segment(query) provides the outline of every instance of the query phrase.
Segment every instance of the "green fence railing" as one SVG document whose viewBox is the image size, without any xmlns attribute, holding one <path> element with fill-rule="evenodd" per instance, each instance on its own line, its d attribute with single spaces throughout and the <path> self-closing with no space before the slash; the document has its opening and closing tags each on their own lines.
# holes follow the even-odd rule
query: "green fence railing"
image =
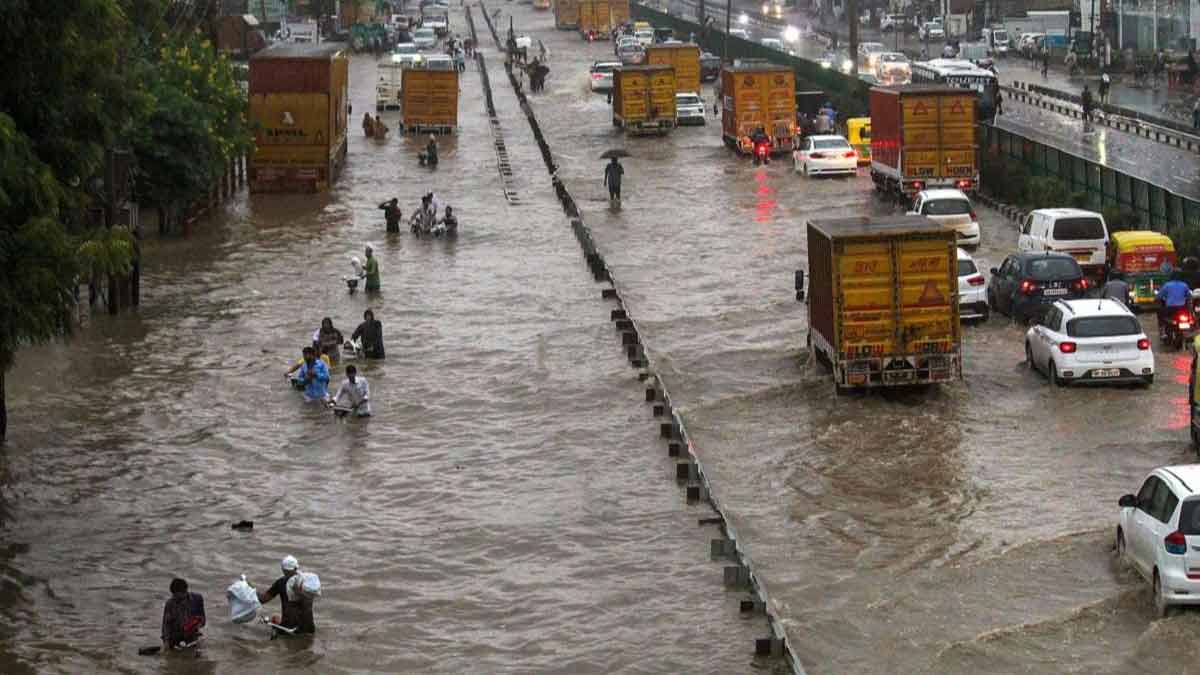
<svg viewBox="0 0 1200 675">
<path fill-rule="evenodd" d="M 1028 167 L 1032 175 L 1056 177 L 1072 192 L 1086 193 L 1089 207 L 1098 211 L 1111 206 L 1122 207 L 1132 210 L 1141 222 L 1158 231 L 1174 236 L 1200 228 L 1200 201 L 1173 192 L 1162 187 L 1055 147 L 1050 146 L 998 127 L 984 125 L 986 150 L 1020 162 Z"/>
</svg>

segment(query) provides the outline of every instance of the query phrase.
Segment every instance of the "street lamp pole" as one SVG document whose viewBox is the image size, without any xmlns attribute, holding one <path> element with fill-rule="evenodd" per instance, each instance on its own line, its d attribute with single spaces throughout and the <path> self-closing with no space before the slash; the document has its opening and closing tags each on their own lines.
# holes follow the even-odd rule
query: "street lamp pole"
<svg viewBox="0 0 1200 675">
<path fill-rule="evenodd" d="M 725 33 L 723 39 L 723 48 L 722 63 L 728 63 L 728 44 L 731 25 L 732 0 L 727 0 L 726 13 L 726 20 Z"/>
</svg>

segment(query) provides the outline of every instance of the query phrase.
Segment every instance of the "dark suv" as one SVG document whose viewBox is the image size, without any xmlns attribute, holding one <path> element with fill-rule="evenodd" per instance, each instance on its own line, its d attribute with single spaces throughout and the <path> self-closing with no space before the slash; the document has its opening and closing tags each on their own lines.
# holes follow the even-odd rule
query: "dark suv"
<svg viewBox="0 0 1200 675">
<path fill-rule="evenodd" d="M 715 80 L 719 77 L 721 69 L 722 62 L 720 57 L 708 52 L 703 52 L 700 58 L 701 76 L 701 80 L 705 82 Z"/>
<path fill-rule="evenodd" d="M 988 304 L 992 309 L 1024 322 L 1041 315 L 1054 301 L 1084 298 L 1088 288 L 1088 283 L 1078 262 L 1068 254 L 1056 252 L 1026 252 L 1009 255 L 999 268 L 992 268 L 987 294 Z"/>
</svg>

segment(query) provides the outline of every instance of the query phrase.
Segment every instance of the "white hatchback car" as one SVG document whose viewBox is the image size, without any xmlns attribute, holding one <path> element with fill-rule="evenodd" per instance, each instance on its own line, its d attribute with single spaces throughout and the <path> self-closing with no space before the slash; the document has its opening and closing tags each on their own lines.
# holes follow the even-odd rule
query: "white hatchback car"
<svg viewBox="0 0 1200 675">
<path fill-rule="evenodd" d="M 589 74 L 590 87 L 591 91 L 606 91 L 612 89 L 613 71 L 623 65 L 618 61 L 596 61 L 591 68 Z"/>
<path fill-rule="evenodd" d="M 813 135 L 804 138 L 798 148 L 793 152 L 794 170 L 806 176 L 825 175 L 857 175 L 858 154 L 843 136 L 835 135 Z"/>
<path fill-rule="evenodd" d="M 1025 343 L 1026 361 L 1033 368 L 1043 370 L 1052 384 L 1064 386 L 1073 382 L 1090 383 L 1138 382 L 1148 385 L 1153 384 L 1155 366 L 1151 343 L 1134 314 L 1122 304 L 1109 299 L 1057 300 L 1027 331 Z"/>
<path fill-rule="evenodd" d="M 1165 616 L 1173 605 L 1200 605 L 1200 492 L 1200 464 L 1158 467 L 1147 477 L 1136 495 L 1128 494 L 1121 497 L 1118 503 L 1120 508 L 1116 537 L 1116 549 L 1119 560 L 1130 565 L 1151 583 L 1155 608 L 1158 616 Z"/>
<path fill-rule="evenodd" d="M 981 240 L 980 230 L 975 211 L 968 197 L 958 189 L 934 189 L 919 192 L 914 198 L 911 215 L 923 215 L 937 222 L 952 226 L 958 231 L 958 244 L 965 246 L 974 247 L 979 245 Z"/>
<path fill-rule="evenodd" d="M 990 313 L 987 297 L 987 291 L 986 280 L 970 255 L 961 248 L 957 248 L 958 301 L 960 312 L 960 320 L 978 319 L 984 322 L 988 320 Z"/>
<path fill-rule="evenodd" d="M 705 125 L 706 121 L 705 112 L 706 105 L 699 95 L 693 92 L 676 93 L 676 113 L 677 125 L 685 125 L 690 124 Z"/>
<path fill-rule="evenodd" d="M 437 46 L 438 38 L 433 28 L 423 27 L 413 32 L 412 37 L 413 44 L 419 49 L 430 49 Z"/>
</svg>

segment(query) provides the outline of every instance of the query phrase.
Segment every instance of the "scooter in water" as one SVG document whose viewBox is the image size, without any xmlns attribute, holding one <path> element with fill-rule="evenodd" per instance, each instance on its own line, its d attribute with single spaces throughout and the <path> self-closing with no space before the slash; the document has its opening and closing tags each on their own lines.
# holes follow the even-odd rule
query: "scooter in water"
<svg viewBox="0 0 1200 675">
<path fill-rule="evenodd" d="M 760 141 L 755 143 L 753 149 L 754 159 L 754 163 L 756 166 L 770 163 L 770 145 L 769 141 Z"/>
</svg>

